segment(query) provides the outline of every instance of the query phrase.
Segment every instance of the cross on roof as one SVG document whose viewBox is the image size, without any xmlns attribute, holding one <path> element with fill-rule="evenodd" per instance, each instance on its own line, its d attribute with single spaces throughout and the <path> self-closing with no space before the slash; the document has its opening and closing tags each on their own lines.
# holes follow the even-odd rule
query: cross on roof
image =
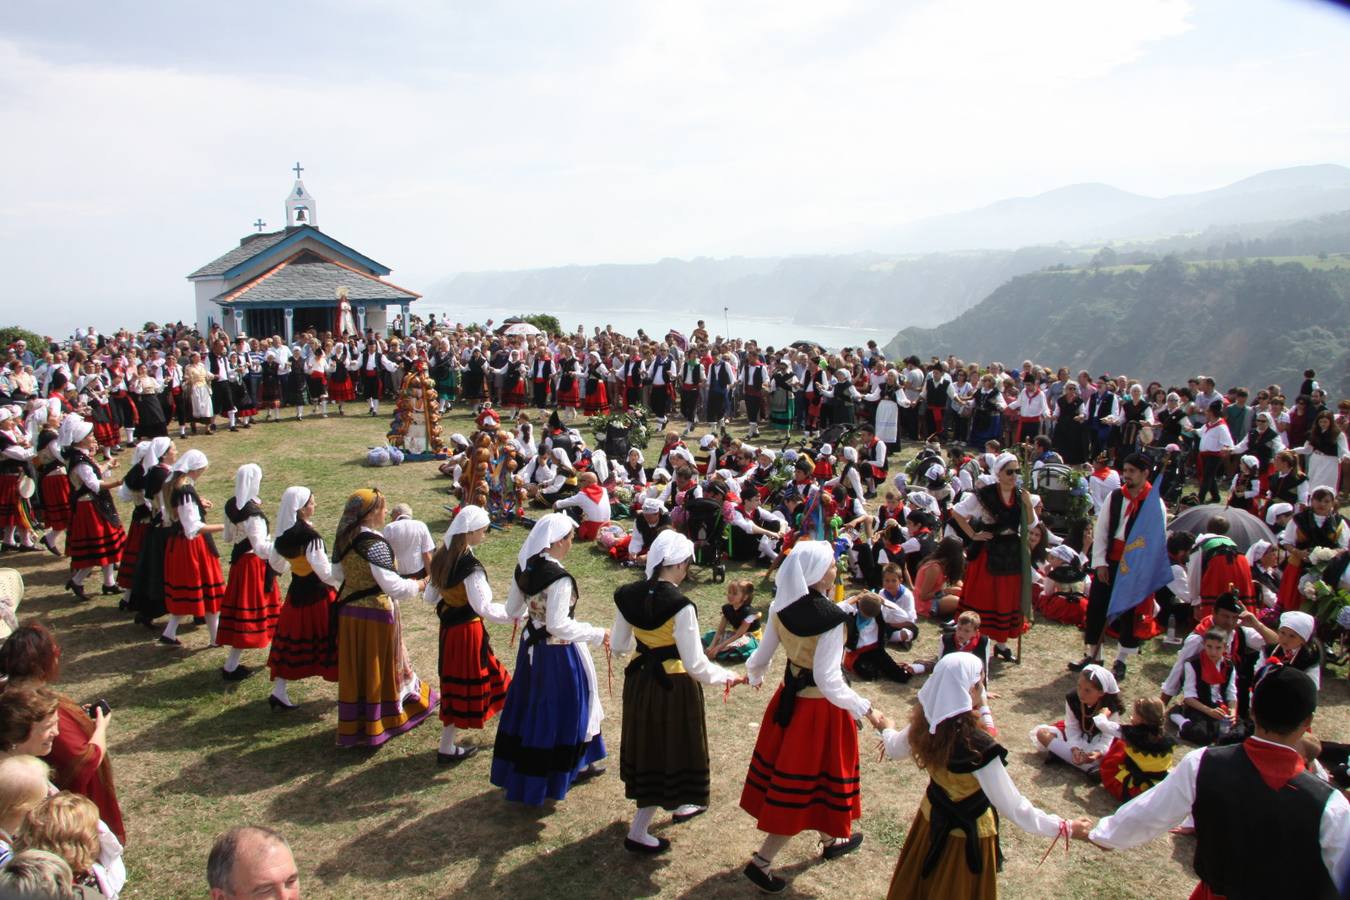
<svg viewBox="0 0 1350 900">
<path fill-rule="evenodd" d="M 293 168 L 296 174 L 297 180 L 299 179 L 303 170 L 298 161 Z"/>
<path fill-rule="evenodd" d="M 266 224 L 260 217 L 253 224 L 257 231 L 261 233 Z"/>
</svg>

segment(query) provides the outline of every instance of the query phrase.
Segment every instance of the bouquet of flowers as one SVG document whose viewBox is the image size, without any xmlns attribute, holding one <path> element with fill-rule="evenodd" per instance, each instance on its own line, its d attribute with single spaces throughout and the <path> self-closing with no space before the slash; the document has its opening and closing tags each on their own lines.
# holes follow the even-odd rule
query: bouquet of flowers
<svg viewBox="0 0 1350 900">
<path fill-rule="evenodd" d="M 648 447 L 650 433 L 648 424 L 649 410 L 640 405 L 635 405 L 626 410 L 616 409 L 608 414 L 598 414 L 590 418 L 589 422 L 597 444 L 603 446 L 611 426 L 628 431 L 630 447 L 644 450 Z"/>
<path fill-rule="evenodd" d="M 1305 610 L 1314 616 L 1321 625 L 1338 625 L 1343 610 L 1350 606 L 1350 592 L 1338 585 L 1345 565 L 1337 564 L 1348 551 L 1324 547 L 1313 549 L 1306 561 L 1299 584 L 1300 593 L 1305 599 Z"/>
</svg>

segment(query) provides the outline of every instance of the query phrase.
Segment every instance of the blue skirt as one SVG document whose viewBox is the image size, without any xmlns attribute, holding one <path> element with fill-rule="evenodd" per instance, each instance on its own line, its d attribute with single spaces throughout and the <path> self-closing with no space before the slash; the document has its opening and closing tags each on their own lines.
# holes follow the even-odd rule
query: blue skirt
<svg viewBox="0 0 1350 900">
<path fill-rule="evenodd" d="M 584 735 L 590 715 L 590 695 L 587 677 L 578 658 L 579 649 L 573 645 L 536 644 L 532 660 L 522 640 L 497 731 L 491 773 L 491 784 L 506 789 L 506 800 L 541 806 L 546 799 L 563 800 L 580 770 L 606 757 L 603 736 L 597 733 L 589 742 Z"/>
</svg>

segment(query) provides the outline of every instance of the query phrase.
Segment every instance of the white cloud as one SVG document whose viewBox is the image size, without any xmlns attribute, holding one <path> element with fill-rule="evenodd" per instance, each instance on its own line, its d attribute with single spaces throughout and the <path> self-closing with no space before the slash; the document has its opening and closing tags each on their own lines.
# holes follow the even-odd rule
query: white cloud
<svg viewBox="0 0 1350 900">
<path fill-rule="evenodd" d="M 44 312 L 55 329 L 127 300 L 143 301 L 153 315 L 188 314 L 186 272 L 228 247 L 257 215 L 277 225 L 291 161 L 301 159 L 325 229 L 396 268 L 394 279 L 416 288 L 454 270 L 686 256 L 863 249 L 886 225 L 1088 179 L 1153 194 L 1212 187 L 1269 166 L 1345 158 L 1347 101 L 1335 93 L 1350 65 L 1311 42 L 1298 60 L 1209 46 L 1195 62 L 1168 52 L 1179 40 L 1202 49 L 1196 5 L 1178 0 L 1136 0 L 1127 5 L 1046 0 L 1013 4 L 970 0 L 910 4 L 781 0 L 777 2 L 643 4 L 618 8 L 604 35 L 574 46 L 511 45 L 509 23 L 499 23 L 497 65 L 463 65 L 452 55 L 438 68 L 363 63 L 359 47 L 322 46 L 322 71 L 298 64 L 287 78 L 176 65 L 63 62 L 0 37 L 0 112 L 11 135 L 0 171 L 0 255 L 23 296 L 54 301 Z"/>
</svg>

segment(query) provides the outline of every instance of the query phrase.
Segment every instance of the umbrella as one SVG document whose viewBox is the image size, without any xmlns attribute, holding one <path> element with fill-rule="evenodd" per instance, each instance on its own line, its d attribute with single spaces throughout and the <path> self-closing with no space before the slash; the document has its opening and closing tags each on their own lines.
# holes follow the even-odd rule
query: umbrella
<svg viewBox="0 0 1350 900">
<path fill-rule="evenodd" d="M 510 325 L 501 332 L 505 336 L 533 336 L 541 333 L 537 327 L 527 322 L 517 322 Z"/>
<path fill-rule="evenodd" d="M 1197 535 L 1206 531 L 1209 519 L 1216 515 L 1225 516 L 1230 526 L 1228 535 L 1243 553 L 1259 540 L 1265 540 L 1275 544 L 1277 539 L 1270 529 L 1261 519 L 1246 511 L 1217 504 L 1208 504 L 1190 508 L 1175 517 L 1168 526 L 1168 533 L 1186 532 Z"/>
</svg>

